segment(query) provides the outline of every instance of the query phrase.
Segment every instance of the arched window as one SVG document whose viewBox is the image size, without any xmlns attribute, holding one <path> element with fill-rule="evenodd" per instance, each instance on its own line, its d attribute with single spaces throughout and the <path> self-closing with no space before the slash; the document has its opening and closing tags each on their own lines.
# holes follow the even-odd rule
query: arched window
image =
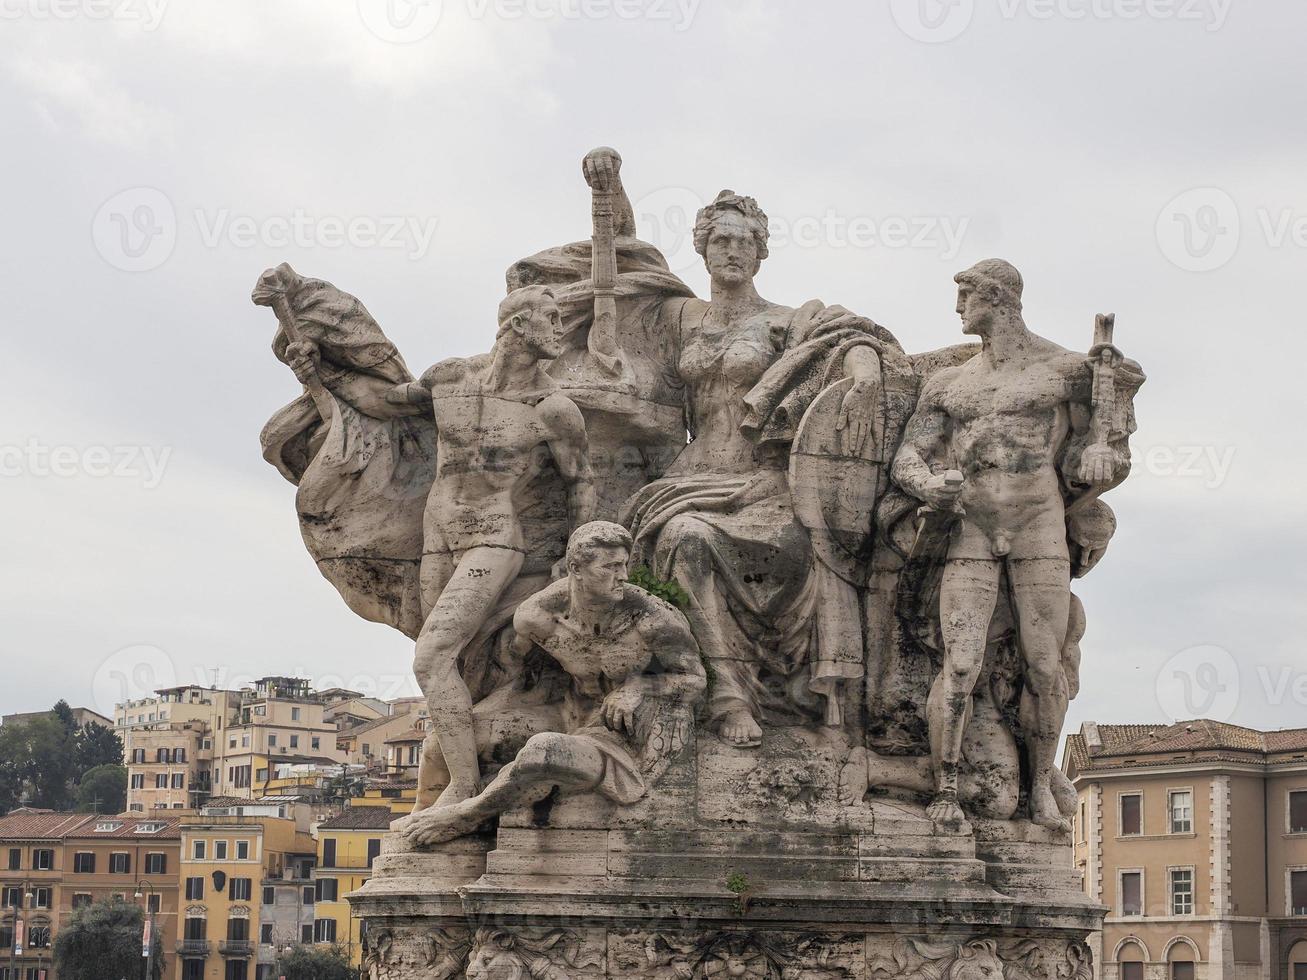
<svg viewBox="0 0 1307 980">
<path fill-rule="evenodd" d="M 1196 964 L 1200 959 L 1197 944 L 1187 937 L 1181 936 L 1171 940 L 1164 953 L 1170 980 L 1196 980 Z"/>
<path fill-rule="evenodd" d="M 1114 958 L 1116 962 L 1118 980 L 1145 980 L 1145 964 L 1151 959 L 1148 952 L 1141 940 L 1131 937 L 1122 941 L 1117 948 Z"/>
<path fill-rule="evenodd" d="M 1307 940 L 1299 942 L 1290 949 L 1287 961 L 1287 980 L 1307 980 Z"/>
</svg>

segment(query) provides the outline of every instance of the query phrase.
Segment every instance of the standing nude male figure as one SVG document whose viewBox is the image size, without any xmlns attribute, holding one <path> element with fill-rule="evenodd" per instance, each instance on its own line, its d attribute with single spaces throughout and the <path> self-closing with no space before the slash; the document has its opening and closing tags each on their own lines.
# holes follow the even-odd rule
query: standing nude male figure
<svg viewBox="0 0 1307 980">
<path fill-rule="evenodd" d="M 499 331 L 491 354 L 445 361 L 429 369 L 419 382 L 393 390 L 393 401 L 431 402 L 438 432 L 436 477 L 425 509 L 421 591 L 430 609 L 417 641 L 415 673 L 428 704 L 435 740 L 428 738 L 419 771 L 418 809 L 456 804 L 479 793 L 480 778 L 470 692 L 459 668 L 459 657 L 491 615 L 522 569 L 526 550 L 520 518 L 527 488 L 552 460 L 569 489 L 570 525 L 574 528 L 591 520 L 596 497 L 588 459 L 585 425 L 580 411 L 545 372 L 547 362 L 561 354 L 561 315 L 550 289 L 531 285 L 512 292 L 499 306 Z M 447 768 L 451 781 L 435 800 L 430 773 Z M 445 764 L 440 766 L 429 757 L 438 747 Z"/>
<path fill-rule="evenodd" d="M 893 478 L 905 490 L 941 512 L 961 507 L 944 568 L 940 605 L 945 663 L 931 690 L 927 710 L 935 783 L 930 817 L 945 825 L 966 826 L 957 791 L 963 739 L 1004 572 L 1009 585 L 1026 688 L 1024 720 L 1031 764 L 1030 819 L 1049 828 L 1067 829 L 1050 785 L 1057 744 L 1068 706 L 1068 681 L 1062 660 L 1071 606 L 1067 512 L 1058 464 L 1069 435 L 1090 427 L 1094 373 L 1091 361 L 1029 331 L 1021 315 L 1022 277 L 1012 264 L 988 259 L 958 275 L 958 311 L 966 334 L 981 337 L 981 352 L 961 366 L 940 371 L 926 384 L 893 467 Z M 1111 484 L 1121 463 L 1111 446 L 1094 444 L 1084 451 L 1077 479 L 1095 487 Z M 965 478 L 961 485 L 945 480 L 947 470 L 960 470 Z"/>
</svg>

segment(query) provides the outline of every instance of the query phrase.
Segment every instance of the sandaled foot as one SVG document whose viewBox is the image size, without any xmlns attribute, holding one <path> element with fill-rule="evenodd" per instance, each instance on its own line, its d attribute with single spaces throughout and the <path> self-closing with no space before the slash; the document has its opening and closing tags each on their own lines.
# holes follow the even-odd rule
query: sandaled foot
<svg viewBox="0 0 1307 980">
<path fill-rule="evenodd" d="M 853 749 L 847 762 L 840 771 L 837 792 L 840 804 L 846 806 L 860 805 L 869 788 L 868 769 L 868 757 L 866 749 L 859 747 Z"/>
<path fill-rule="evenodd" d="M 748 710 L 739 709 L 726 713 L 719 726 L 718 732 L 721 737 L 736 747 L 747 748 L 761 746 L 763 732 Z"/>
<path fill-rule="evenodd" d="M 938 794 L 927 808 L 927 815 L 937 826 L 942 827 L 960 834 L 970 834 L 972 829 L 962 809 L 956 791 L 946 791 Z"/>
</svg>

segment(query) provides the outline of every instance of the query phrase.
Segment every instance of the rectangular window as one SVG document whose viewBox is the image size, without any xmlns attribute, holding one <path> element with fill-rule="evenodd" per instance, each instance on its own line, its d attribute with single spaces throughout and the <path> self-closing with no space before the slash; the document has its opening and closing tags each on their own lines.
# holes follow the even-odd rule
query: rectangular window
<svg viewBox="0 0 1307 980">
<path fill-rule="evenodd" d="M 33 866 L 34 870 L 43 871 L 48 871 L 53 870 L 54 862 L 54 851 L 49 849 L 40 849 L 33 852 Z"/>
<path fill-rule="evenodd" d="M 240 840 L 236 842 L 236 859 L 242 861 L 249 860 L 250 852 L 250 843 L 246 840 Z"/>
<path fill-rule="evenodd" d="M 207 842 L 201 839 L 193 841 L 193 860 L 205 860 L 207 855 Z"/>
<path fill-rule="evenodd" d="M 1171 869 L 1170 876 L 1171 915 L 1185 916 L 1194 914 L 1194 873 L 1192 869 Z"/>
<path fill-rule="evenodd" d="M 86 852 L 79 852 L 74 854 L 73 868 L 73 872 L 77 874 L 94 874 L 96 865 L 95 854 Z"/>
<path fill-rule="evenodd" d="M 109 865 L 109 872 L 112 874 L 130 874 L 131 870 L 131 856 L 127 853 L 116 852 L 110 854 Z"/>
<path fill-rule="evenodd" d="M 1143 914 L 1143 899 L 1142 872 L 1123 872 L 1120 877 L 1121 887 L 1121 915 L 1126 916 L 1139 916 Z"/>
<path fill-rule="evenodd" d="M 1121 963 L 1119 972 L 1120 980 L 1144 980 L 1144 964 L 1140 962 L 1128 962 L 1126 963 Z"/>
<path fill-rule="evenodd" d="M 301 931 L 300 940 L 302 944 L 312 944 L 314 935 L 314 926 L 311 924 L 302 924 Z"/>
<path fill-rule="evenodd" d="M 320 750 L 321 746 L 321 739 L 317 736 L 313 736 L 311 739 L 311 746 L 312 750 Z"/>
<path fill-rule="evenodd" d="M 185 894 L 188 901 L 199 901 L 204 899 L 205 889 L 205 879 L 202 877 L 188 877 L 186 880 Z"/>
<path fill-rule="evenodd" d="M 275 904 L 276 900 L 275 889 L 270 886 L 265 886 L 262 890 L 262 904 L 266 906 L 271 906 Z"/>
<path fill-rule="evenodd" d="M 267 737 L 267 743 L 269 747 L 277 747 L 277 735 L 274 733 L 269 733 Z"/>
<path fill-rule="evenodd" d="M 1120 836 L 1131 836 L 1142 835 L 1142 794 L 1125 794 L 1120 797 Z"/>
<path fill-rule="evenodd" d="M 1295 964 L 1293 968 L 1293 975 L 1292 980 L 1307 980 L 1307 963 L 1303 963 L 1301 964 Z"/>
<path fill-rule="evenodd" d="M 1288 794 L 1289 822 L 1289 833 L 1307 833 L 1307 790 L 1303 791 L 1293 791 Z"/>
<path fill-rule="evenodd" d="M 273 937 L 273 925 L 264 923 L 260 927 L 260 942 L 265 945 L 272 945 L 274 940 Z"/>
<path fill-rule="evenodd" d="M 290 737 L 290 747 L 293 749 L 299 747 L 299 736 L 292 734 Z"/>
<path fill-rule="evenodd" d="M 156 774 L 156 789 L 164 789 L 168 788 L 169 782 L 169 776 L 165 773 Z"/>
<path fill-rule="evenodd" d="M 250 937 L 249 931 L 250 921 L 248 918 L 231 918 L 228 920 L 227 935 L 227 939 L 233 941 L 247 941 Z"/>
<path fill-rule="evenodd" d="M 228 842 L 225 840 L 216 840 L 214 843 L 214 859 L 219 861 L 226 860 L 228 856 Z"/>
<path fill-rule="evenodd" d="M 230 878 L 229 898 L 234 901 L 250 901 L 252 894 L 252 879 L 246 878 Z"/>
<path fill-rule="evenodd" d="M 195 942 L 198 941 L 203 941 L 207 939 L 207 919 L 197 916 L 188 916 L 185 921 L 184 930 L 184 939 Z"/>
<path fill-rule="evenodd" d="M 145 874 L 150 875 L 164 875 L 167 871 L 167 855 L 162 853 L 147 853 L 145 857 Z"/>
<path fill-rule="evenodd" d="M 40 887 L 35 889 L 34 894 L 34 902 L 33 907 L 37 909 L 48 909 L 52 908 L 52 889 L 48 887 Z"/>
<path fill-rule="evenodd" d="M 303 889 L 302 898 L 303 904 L 308 905 L 312 905 L 316 900 L 316 891 L 315 887 L 310 886 Z"/>
<path fill-rule="evenodd" d="M 301 709 L 297 707 L 291 707 L 291 721 L 299 721 L 301 717 Z"/>
<path fill-rule="evenodd" d="M 317 889 L 315 899 L 318 902 L 333 902 L 337 901 L 338 893 L 338 883 L 337 879 L 329 877 L 319 878 L 316 883 Z"/>
<path fill-rule="evenodd" d="M 325 838 L 323 841 L 323 854 L 322 863 L 324 867 L 336 867 L 337 842 L 335 838 Z"/>
<path fill-rule="evenodd" d="M 1295 916 L 1307 916 L 1307 870 L 1291 871 L 1290 880 L 1291 906 L 1291 914 Z"/>
<path fill-rule="evenodd" d="M 185 789 L 185 773 L 174 773 L 171 778 L 171 788 L 176 789 Z"/>
<path fill-rule="evenodd" d="M 22 850 L 17 848 L 9 849 L 8 860 L 8 870 L 14 871 L 21 870 L 22 864 Z"/>
<path fill-rule="evenodd" d="M 141 789 L 145 788 L 145 775 L 137 773 L 139 774 L 132 774 L 130 778 L 130 788 L 135 789 Z"/>
<path fill-rule="evenodd" d="M 0 893 L 0 904 L 5 908 L 13 908 L 18 909 L 22 908 L 23 900 L 23 891 L 21 887 L 17 886 L 6 886 Z"/>
<path fill-rule="evenodd" d="M 1195 966 L 1193 962 L 1176 962 L 1171 964 L 1171 980 L 1194 980 L 1195 976 Z"/>
<path fill-rule="evenodd" d="M 381 848 L 381 839 L 369 839 L 367 847 L 367 866 L 372 869 L 375 859 L 380 856 Z"/>
<path fill-rule="evenodd" d="M 314 941 L 318 943 L 336 943 L 336 921 L 333 919 L 320 919 L 315 921 L 314 926 Z"/>
<path fill-rule="evenodd" d="M 147 904 L 146 908 L 147 912 L 158 914 L 162 909 L 161 901 L 162 897 L 160 894 L 154 893 L 147 896 Z"/>
<path fill-rule="evenodd" d="M 1188 790 L 1173 790 L 1168 793 L 1170 828 L 1170 833 L 1175 834 L 1187 834 L 1193 832 L 1193 793 Z"/>
<path fill-rule="evenodd" d="M 92 896 L 88 893 L 75 893 L 72 898 L 71 907 L 75 910 L 88 907 L 92 904 Z"/>
</svg>

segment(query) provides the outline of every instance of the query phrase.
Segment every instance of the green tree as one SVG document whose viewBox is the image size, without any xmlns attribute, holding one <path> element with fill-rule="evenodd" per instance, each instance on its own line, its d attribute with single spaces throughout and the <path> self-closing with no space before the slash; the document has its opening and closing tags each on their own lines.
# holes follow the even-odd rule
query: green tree
<svg viewBox="0 0 1307 980">
<path fill-rule="evenodd" d="M 121 766 L 124 760 L 124 747 L 121 737 L 112 729 L 88 722 L 79 729 L 74 736 L 76 767 L 78 772 L 84 774 L 99 767 L 110 765 Z"/>
<path fill-rule="evenodd" d="M 345 952 L 338 947 L 328 947 L 299 945 L 280 958 L 280 974 L 288 980 L 359 980 L 360 974 L 357 968 L 351 966 Z"/>
<path fill-rule="evenodd" d="M 56 932 L 54 946 L 54 963 L 58 976 L 64 980 L 104 980 L 108 978 L 136 978 L 144 973 L 142 946 L 144 914 L 139 906 L 115 897 L 85 907 L 73 913 L 71 920 Z M 161 980 L 163 956 L 162 943 L 156 934 L 151 980 Z"/>
<path fill-rule="evenodd" d="M 72 709 L 66 700 L 60 699 L 54 706 L 51 712 L 70 735 L 75 734 L 77 727 L 75 718 Z"/>
<path fill-rule="evenodd" d="M 0 726 L 0 803 L 7 792 L 12 797 L 8 805 L 12 807 L 23 800 L 36 807 L 58 810 L 68 809 L 72 801 L 70 789 L 72 778 L 76 775 L 72 735 L 54 711 L 47 715 L 16 724 Z"/>
<path fill-rule="evenodd" d="M 88 813 L 119 814 L 126 809 L 126 803 L 128 780 L 128 770 L 121 765 L 111 764 L 99 766 L 84 773 L 79 782 L 77 792 L 77 808 L 79 812 Z"/>
</svg>

